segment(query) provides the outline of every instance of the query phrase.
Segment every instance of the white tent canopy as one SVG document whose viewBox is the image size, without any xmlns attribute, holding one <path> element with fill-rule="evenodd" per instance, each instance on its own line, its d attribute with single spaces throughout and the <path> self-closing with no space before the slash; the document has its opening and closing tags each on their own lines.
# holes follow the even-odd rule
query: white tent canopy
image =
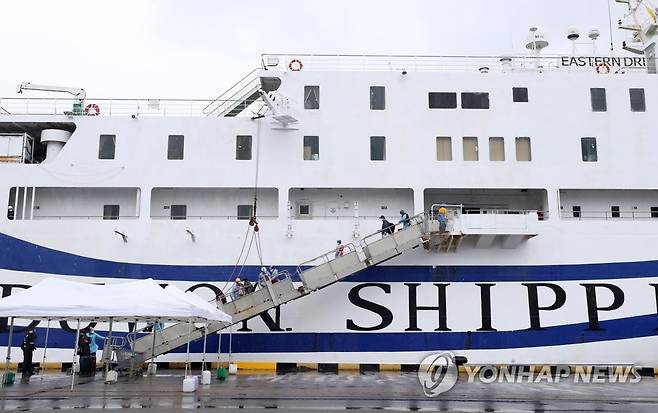
<svg viewBox="0 0 658 413">
<path fill-rule="evenodd" d="M 87 284 L 55 278 L 48 278 L 32 287 L 4 298 L 0 298 L 0 317 L 10 317 L 32 319 L 103 321 L 111 318 L 115 321 L 152 321 L 156 320 L 167 321 L 190 321 L 194 322 L 217 321 L 230 322 L 232 317 L 221 311 L 211 304 L 190 292 L 185 293 L 174 286 L 163 288 L 152 279 L 148 279 L 107 285 Z"/>
</svg>

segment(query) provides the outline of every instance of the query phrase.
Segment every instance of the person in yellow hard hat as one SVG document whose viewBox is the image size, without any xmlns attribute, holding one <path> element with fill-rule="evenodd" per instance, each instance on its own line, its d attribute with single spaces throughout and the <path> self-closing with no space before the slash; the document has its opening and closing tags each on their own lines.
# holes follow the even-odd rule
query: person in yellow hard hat
<svg viewBox="0 0 658 413">
<path fill-rule="evenodd" d="M 439 226 L 440 232 L 444 232 L 446 230 L 447 224 L 447 210 L 445 207 L 445 205 L 441 205 L 438 210 L 437 220 L 439 221 L 440 227 Z"/>
<path fill-rule="evenodd" d="M 232 300 L 236 300 L 237 299 L 241 296 L 243 295 L 243 286 L 240 277 L 236 277 L 234 285 L 231 290 L 230 295 Z"/>
</svg>

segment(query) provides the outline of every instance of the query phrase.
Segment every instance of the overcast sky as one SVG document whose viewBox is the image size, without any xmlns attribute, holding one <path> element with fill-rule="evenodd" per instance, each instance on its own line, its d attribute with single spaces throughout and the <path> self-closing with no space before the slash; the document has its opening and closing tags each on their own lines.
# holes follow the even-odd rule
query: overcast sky
<svg viewBox="0 0 658 413">
<path fill-rule="evenodd" d="M 566 38 L 567 27 L 574 25 L 580 28 L 585 41 L 588 27 L 598 27 L 602 34 L 597 46 L 602 54 L 609 54 L 608 1 L 611 5 L 614 24 L 627 10 L 613 0 L 399 0 L 278 0 L 274 1 L 150 0 L 73 1 L 61 0 L 0 0 L 0 97 L 16 96 L 15 86 L 22 81 L 56 85 L 85 87 L 89 97 L 176 98 L 213 98 L 259 64 L 261 53 L 421 54 L 426 55 L 523 54 L 528 27 L 535 25 L 542 26 L 551 42 L 547 54 L 569 54 L 570 45 Z M 624 34 L 614 29 L 616 55 Z M 591 51 L 583 46 L 583 53 Z"/>
</svg>

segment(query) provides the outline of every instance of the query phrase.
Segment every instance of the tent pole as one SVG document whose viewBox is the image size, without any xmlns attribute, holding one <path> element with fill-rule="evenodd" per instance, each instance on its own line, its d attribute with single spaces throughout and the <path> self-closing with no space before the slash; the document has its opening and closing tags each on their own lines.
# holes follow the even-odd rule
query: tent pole
<svg viewBox="0 0 658 413">
<path fill-rule="evenodd" d="M 107 353 L 104 351 L 105 356 L 103 362 L 104 360 L 104 378 L 107 379 L 107 375 L 109 371 L 109 366 L 112 356 L 113 349 L 112 344 L 112 335 L 113 321 L 113 317 L 109 317 L 109 328 L 108 335 L 104 344 L 104 348 L 108 347 Z"/>
<path fill-rule="evenodd" d="M 187 378 L 188 374 L 188 368 L 189 366 L 190 375 L 191 375 L 190 354 L 190 349 L 191 331 L 191 327 L 192 323 L 191 322 L 191 317 L 188 321 L 188 332 L 187 353 L 187 360 L 185 370 L 185 375 Z"/>
<path fill-rule="evenodd" d="M 157 331 L 156 325 L 157 327 L 159 320 L 155 320 L 155 321 L 153 324 L 152 330 L 153 334 L 152 347 L 151 364 L 152 363 L 154 362 L 155 354 L 156 335 Z"/>
<path fill-rule="evenodd" d="M 134 329 L 132 333 L 132 340 L 130 340 L 131 351 L 131 355 L 130 370 L 129 375 L 132 375 L 133 373 L 135 357 L 135 348 L 134 343 L 137 338 L 137 330 L 138 332 L 137 325 L 137 319 L 135 319 Z"/>
<path fill-rule="evenodd" d="M 207 340 L 207 322 L 204 326 L 204 333 L 203 350 L 202 367 L 202 371 L 206 370 L 205 369 L 206 348 Z"/>
<path fill-rule="evenodd" d="M 73 353 L 72 373 L 71 390 L 72 391 L 74 387 L 75 378 L 76 356 L 77 351 L 79 343 L 80 327 L 80 319 L 77 319 L 77 326 L 75 343 Z"/>
<path fill-rule="evenodd" d="M 218 335 L 218 343 L 217 356 L 217 360 L 219 367 L 217 368 L 221 368 L 221 343 L 222 333 L 222 329 L 220 329 Z"/>
<path fill-rule="evenodd" d="M 230 367 L 232 356 L 232 325 L 230 325 L 229 328 L 229 348 L 228 363 L 230 369 Z"/>
<path fill-rule="evenodd" d="M 3 383 L 0 385 L 4 386 L 6 383 L 9 370 L 11 355 L 11 351 L 13 335 L 14 319 L 14 317 L 10 317 L 10 325 L 8 339 L 6 358 L 5 372 L 3 378 Z"/>
<path fill-rule="evenodd" d="M 41 377 L 41 382 L 43 381 L 44 373 L 45 368 L 46 356 L 48 341 L 50 323 L 51 319 L 47 319 L 47 326 L 45 339 L 44 344 L 44 351 L 42 361 L 42 363 L 40 367 Z"/>
</svg>

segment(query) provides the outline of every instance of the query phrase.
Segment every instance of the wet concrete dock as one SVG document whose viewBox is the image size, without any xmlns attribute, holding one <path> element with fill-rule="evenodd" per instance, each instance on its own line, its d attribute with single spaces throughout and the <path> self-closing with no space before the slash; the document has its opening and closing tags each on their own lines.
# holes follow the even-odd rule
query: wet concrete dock
<svg viewBox="0 0 658 413">
<path fill-rule="evenodd" d="M 134 378 L 121 377 L 118 383 L 110 385 L 104 384 L 99 373 L 94 379 L 80 379 L 74 390 L 70 391 L 70 377 L 60 373 L 46 374 L 42 381 L 40 376 L 34 376 L 29 384 L 17 383 L 0 390 L 0 408 L 4 411 L 25 411 L 52 412 L 56 410 L 96 411 L 102 409 L 121 409 L 127 411 L 150 409 L 160 412 L 172 412 L 186 409 L 232 411 L 261 411 L 265 409 L 277 409 L 281 411 L 306 412 L 357 410 L 364 412 L 377 411 L 533 412 L 561 412 L 565 411 L 586 412 L 654 412 L 658 411 L 658 381 L 653 377 L 645 377 L 638 383 L 573 384 L 568 382 L 535 384 L 521 383 L 468 383 L 463 376 L 452 390 L 435 398 L 428 398 L 424 395 L 415 373 L 385 372 L 362 374 L 356 372 L 335 374 L 311 372 L 281 374 L 251 372 L 230 377 L 223 383 L 213 378 L 211 386 L 202 386 L 194 393 L 182 393 L 182 370 L 159 371 L 157 376 Z"/>
</svg>

